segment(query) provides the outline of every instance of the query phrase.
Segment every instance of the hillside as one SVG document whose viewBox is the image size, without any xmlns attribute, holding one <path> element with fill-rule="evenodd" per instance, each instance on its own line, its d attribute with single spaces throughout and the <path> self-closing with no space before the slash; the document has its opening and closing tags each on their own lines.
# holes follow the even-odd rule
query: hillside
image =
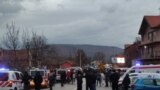
<svg viewBox="0 0 160 90">
<path fill-rule="evenodd" d="M 109 46 L 105 46 L 91 45 L 79 45 L 65 44 L 53 44 L 55 45 L 50 45 L 50 47 L 54 48 L 59 56 L 65 57 L 69 57 L 70 56 L 75 57 L 76 53 L 76 52 L 78 49 L 82 49 L 86 54 L 87 56 L 92 57 L 93 57 L 96 52 L 103 52 L 105 55 L 107 60 L 111 58 L 110 57 L 120 53 L 123 53 L 123 49 L 117 47 Z"/>
</svg>

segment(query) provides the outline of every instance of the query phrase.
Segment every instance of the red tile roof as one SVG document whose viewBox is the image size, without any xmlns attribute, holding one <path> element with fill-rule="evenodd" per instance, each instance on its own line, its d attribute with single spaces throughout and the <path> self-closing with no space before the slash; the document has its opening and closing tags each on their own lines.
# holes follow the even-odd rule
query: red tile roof
<svg viewBox="0 0 160 90">
<path fill-rule="evenodd" d="M 159 26 L 160 24 L 160 16 L 144 16 L 144 17 L 149 25 L 149 26 L 153 28 Z"/>
<path fill-rule="evenodd" d="M 143 29 L 144 28 L 146 24 L 144 23 L 147 23 L 151 28 L 155 28 L 160 26 L 160 16 L 144 16 L 143 20 L 142 21 L 141 26 L 139 32 L 139 34 L 142 34 L 144 32 Z"/>
</svg>

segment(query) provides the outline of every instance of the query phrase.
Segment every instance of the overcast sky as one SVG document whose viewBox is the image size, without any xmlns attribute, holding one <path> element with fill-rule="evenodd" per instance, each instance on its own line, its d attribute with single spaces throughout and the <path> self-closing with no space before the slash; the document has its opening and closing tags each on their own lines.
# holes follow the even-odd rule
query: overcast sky
<svg viewBox="0 0 160 90">
<path fill-rule="evenodd" d="M 48 39 L 48 43 L 59 44 L 92 44 L 96 45 L 115 46 L 123 48 L 125 43 L 132 43 L 138 35 L 139 28 L 144 15 L 159 15 L 160 0 L 0 0 L 0 37 L 1 39 L 5 31 L 5 27 L 7 23 L 15 22 L 17 26 L 27 28 L 31 31 L 32 30 L 37 32 L 37 33 L 45 35 Z"/>
</svg>

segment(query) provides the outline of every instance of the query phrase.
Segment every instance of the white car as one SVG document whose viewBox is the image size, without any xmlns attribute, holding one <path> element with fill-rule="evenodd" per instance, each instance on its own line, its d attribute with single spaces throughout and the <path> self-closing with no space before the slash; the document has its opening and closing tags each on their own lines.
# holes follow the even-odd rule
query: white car
<svg viewBox="0 0 160 90">
<path fill-rule="evenodd" d="M 18 71 L 14 71 L 2 69 L 0 69 L 0 90 L 23 90 L 22 75 L 22 73 Z"/>
<path fill-rule="evenodd" d="M 67 71 L 67 69 L 57 69 L 56 72 L 56 81 L 60 81 L 61 79 L 61 73 L 64 72 L 66 73 Z"/>
</svg>

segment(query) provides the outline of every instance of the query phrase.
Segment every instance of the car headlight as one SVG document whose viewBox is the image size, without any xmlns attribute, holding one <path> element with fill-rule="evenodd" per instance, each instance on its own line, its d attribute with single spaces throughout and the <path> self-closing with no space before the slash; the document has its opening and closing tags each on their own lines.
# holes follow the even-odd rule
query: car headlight
<svg viewBox="0 0 160 90">
<path fill-rule="evenodd" d="M 35 85 L 33 81 L 30 81 L 30 85 L 33 86 Z"/>
<path fill-rule="evenodd" d="M 46 85 L 46 83 L 44 81 L 40 84 L 42 85 Z"/>
</svg>

